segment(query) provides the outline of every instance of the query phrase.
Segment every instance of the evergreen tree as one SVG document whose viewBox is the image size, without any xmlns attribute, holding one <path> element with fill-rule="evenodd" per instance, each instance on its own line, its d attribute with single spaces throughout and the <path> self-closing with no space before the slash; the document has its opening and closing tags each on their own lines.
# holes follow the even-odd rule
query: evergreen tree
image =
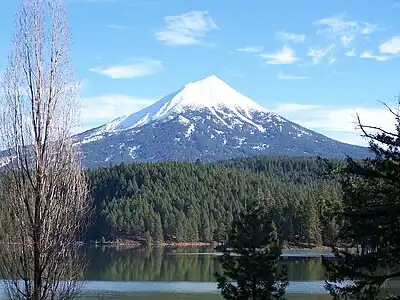
<svg viewBox="0 0 400 300">
<path fill-rule="evenodd" d="M 337 213 L 341 225 L 338 234 L 338 238 L 332 249 L 336 260 L 324 260 L 324 264 L 328 272 L 328 280 L 325 287 L 335 299 L 382 299 L 384 291 L 383 286 L 388 280 L 400 276 L 400 152 L 400 120 L 398 112 L 392 111 L 395 115 L 397 124 L 395 133 L 390 133 L 381 129 L 359 124 L 365 136 L 370 139 L 370 148 L 375 156 L 358 162 L 348 157 L 346 166 L 336 171 L 340 174 L 343 194 L 343 201 L 342 210 Z M 348 286 L 341 283 L 346 280 L 353 281 Z M 376 133 L 372 134 L 368 132 L 372 128 Z M 400 299 L 400 297 L 393 296 L 389 299 Z M 347 247 L 343 250 L 338 247 L 342 245 Z M 346 250 L 353 247 L 355 251 Z"/>
<path fill-rule="evenodd" d="M 263 207 L 258 204 L 252 204 L 248 211 L 240 214 L 239 218 L 234 221 L 229 235 L 228 242 L 230 249 L 225 249 L 220 259 L 223 270 L 223 275 L 217 273 L 215 274 L 218 284 L 218 288 L 225 299 L 233 300 L 240 299 L 262 300 L 277 299 L 285 299 L 285 290 L 288 284 L 287 273 L 286 267 L 279 268 L 277 262 L 281 254 L 281 248 L 278 241 L 277 230 L 274 223 L 268 220 L 267 215 Z M 232 279 L 236 284 L 231 284 Z"/>
<path fill-rule="evenodd" d="M 185 216 L 183 212 L 179 212 L 177 215 L 176 222 L 176 239 L 178 242 L 182 242 L 185 241 L 186 235 L 186 227 L 185 225 L 186 221 Z"/>
<path fill-rule="evenodd" d="M 202 216 L 201 225 L 201 240 L 204 242 L 208 242 L 212 240 L 212 237 L 210 225 L 209 218 L 207 214 L 208 213 L 203 212 Z"/>
<path fill-rule="evenodd" d="M 164 240 L 163 233 L 163 231 L 161 219 L 160 215 L 157 212 L 155 219 L 154 230 L 153 235 L 152 237 L 154 241 L 161 242 Z"/>
</svg>

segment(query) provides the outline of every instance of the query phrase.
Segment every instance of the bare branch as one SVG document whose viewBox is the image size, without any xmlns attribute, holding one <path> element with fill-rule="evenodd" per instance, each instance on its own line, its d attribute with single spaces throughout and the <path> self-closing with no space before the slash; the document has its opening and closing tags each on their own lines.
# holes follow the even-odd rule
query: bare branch
<svg viewBox="0 0 400 300">
<path fill-rule="evenodd" d="M 0 130 L 2 145 L 7 150 L 9 161 L 6 172 L 0 176 L 3 198 L 7 200 L 5 207 L 6 214 L 10 216 L 7 226 L 6 240 L 9 244 L 0 253 L 6 267 L 2 270 L 7 292 L 11 299 L 71 299 L 76 297 L 81 288 L 77 281 L 82 271 L 84 264 L 76 246 L 76 241 L 86 228 L 90 207 L 87 182 L 81 164 L 79 154 L 71 138 L 72 128 L 77 124 L 78 102 L 69 52 L 70 42 L 70 31 L 66 18 L 66 13 L 59 0 L 20 0 L 21 8 L 17 16 L 16 29 L 3 82 L 3 96 L 0 103 Z"/>
</svg>

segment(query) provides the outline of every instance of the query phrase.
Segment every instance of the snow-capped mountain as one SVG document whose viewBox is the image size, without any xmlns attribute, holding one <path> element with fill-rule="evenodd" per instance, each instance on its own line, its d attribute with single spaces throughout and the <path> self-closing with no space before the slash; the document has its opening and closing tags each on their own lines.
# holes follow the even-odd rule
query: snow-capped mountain
<svg viewBox="0 0 400 300">
<path fill-rule="evenodd" d="M 80 134 L 77 137 L 88 167 L 122 162 L 172 160 L 191 160 L 213 161 L 237 157 L 260 155 L 318 155 L 328 157 L 342 157 L 346 155 L 361 157 L 368 155 L 367 148 L 341 143 L 296 124 L 263 107 L 234 89 L 213 74 L 205 79 L 189 83 L 179 90 L 164 97 L 150 106 L 130 115 L 118 118 L 108 123 Z"/>
</svg>

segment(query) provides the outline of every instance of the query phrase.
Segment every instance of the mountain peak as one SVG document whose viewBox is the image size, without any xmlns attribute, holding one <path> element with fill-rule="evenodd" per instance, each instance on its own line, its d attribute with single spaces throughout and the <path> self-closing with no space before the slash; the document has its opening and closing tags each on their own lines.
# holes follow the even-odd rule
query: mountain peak
<svg viewBox="0 0 400 300">
<path fill-rule="evenodd" d="M 261 112 L 265 113 L 269 111 L 246 96 L 239 92 L 215 75 L 211 75 L 200 80 L 188 83 L 181 89 L 162 98 L 150 106 L 143 109 L 128 116 L 116 119 L 116 120 L 102 126 L 98 129 L 109 131 L 131 129 L 163 119 L 167 119 L 174 116 L 191 111 L 207 111 L 218 118 L 224 115 L 234 116 L 243 121 L 252 123 L 251 118 L 252 112 Z"/>
<path fill-rule="evenodd" d="M 219 85 L 221 84 L 226 85 L 226 83 L 221 79 L 215 75 L 214 74 L 209 76 L 208 76 L 204 78 L 190 83 L 185 85 L 186 86 L 194 83 L 198 83 L 210 85 Z"/>
<path fill-rule="evenodd" d="M 194 109 L 201 108 L 215 109 L 216 108 L 225 108 L 236 111 L 238 109 L 242 111 L 267 111 L 266 109 L 246 96 L 237 91 L 224 81 L 215 75 L 211 75 L 203 79 L 186 84 L 173 99 L 174 106 L 190 108 Z"/>
</svg>

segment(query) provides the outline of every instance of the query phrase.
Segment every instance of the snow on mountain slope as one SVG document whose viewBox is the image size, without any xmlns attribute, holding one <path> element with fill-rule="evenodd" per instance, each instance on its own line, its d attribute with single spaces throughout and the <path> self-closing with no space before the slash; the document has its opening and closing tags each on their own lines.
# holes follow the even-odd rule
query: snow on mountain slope
<svg viewBox="0 0 400 300">
<path fill-rule="evenodd" d="M 255 123 L 252 119 L 252 113 L 257 112 L 268 113 L 267 109 L 237 91 L 216 76 L 212 75 L 204 79 L 187 84 L 181 89 L 162 98 L 150 106 L 128 116 L 123 116 L 93 130 L 89 131 L 84 143 L 99 139 L 105 133 L 109 134 L 124 130 L 136 128 L 157 121 L 167 120 L 173 117 L 189 110 L 207 110 L 223 123 L 228 126 L 231 126 L 224 121 L 224 115 L 232 116 L 243 122 L 251 124 L 260 131 L 266 130 L 260 125 Z"/>
<path fill-rule="evenodd" d="M 171 116 L 179 114 L 188 110 L 194 110 L 207 109 L 216 116 L 218 111 L 222 109 L 226 109 L 234 113 L 239 119 L 252 124 L 250 112 L 255 111 L 267 112 L 266 109 L 249 98 L 241 94 L 216 76 L 212 75 L 204 79 L 187 84 L 180 90 L 164 97 L 149 107 L 131 115 L 124 119 L 116 128 L 120 130 L 133 128 Z M 253 123 L 254 126 L 262 130 L 259 125 Z"/>
<path fill-rule="evenodd" d="M 234 89 L 213 74 L 204 79 L 187 84 L 181 89 L 162 98 L 150 106 L 130 115 L 118 118 L 104 125 L 77 135 L 87 166 L 137 161 L 190 160 L 200 159 L 207 162 L 237 157 L 260 155 L 311 155 L 327 157 L 343 157 L 347 155 L 360 158 L 368 155 L 366 148 L 342 143 L 296 124 L 263 107 Z"/>
</svg>

